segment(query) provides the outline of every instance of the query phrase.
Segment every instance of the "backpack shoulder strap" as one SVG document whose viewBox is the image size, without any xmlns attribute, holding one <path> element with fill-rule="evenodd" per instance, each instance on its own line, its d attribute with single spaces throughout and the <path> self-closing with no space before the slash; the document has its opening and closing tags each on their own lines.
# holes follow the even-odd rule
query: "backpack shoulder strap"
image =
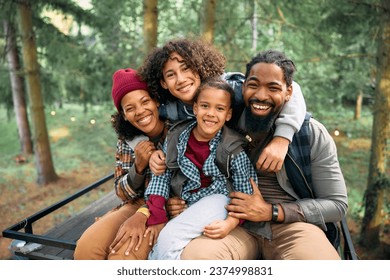
<svg viewBox="0 0 390 280">
<path fill-rule="evenodd" d="M 177 145 L 179 141 L 179 137 L 180 135 L 185 129 L 189 123 L 193 121 L 194 120 L 182 120 L 184 121 L 179 121 L 173 124 L 167 133 L 166 140 L 167 144 L 166 149 L 166 161 L 167 167 L 171 169 L 175 169 L 179 168 L 177 162 L 178 151 L 177 150 Z"/>
<path fill-rule="evenodd" d="M 311 160 L 310 155 L 311 151 L 310 142 L 310 130 L 309 125 L 311 114 L 307 112 L 305 119 L 299 132 L 295 134 L 291 143 L 289 147 L 288 154 L 285 159 L 285 163 L 287 175 L 296 193 L 302 198 L 313 198 L 311 174 Z M 301 170 L 302 172 L 298 171 Z"/>
<path fill-rule="evenodd" d="M 170 129 L 167 134 L 166 139 L 166 163 L 167 167 L 172 171 L 171 184 L 171 190 L 176 196 L 180 196 L 182 191 L 183 186 L 187 180 L 187 177 L 182 173 L 180 169 L 177 161 L 178 153 L 177 147 L 179 140 L 180 135 L 185 129 L 189 123 L 194 120 L 184 120 L 175 123 Z"/>
<path fill-rule="evenodd" d="M 311 159 L 310 154 L 311 150 L 310 143 L 310 128 L 309 124 L 311 117 L 311 113 L 306 113 L 304 122 L 299 132 L 295 134 L 289 148 L 288 155 L 285 160 L 285 165 L 288 178 L 296 193 L 302 198 L 315 198 L 312 189 L 311 164 Z M 337 249 L 340 243 L 340 231 L 337 224 L 329 222 L 330 223 L 326 223 L 327 230 L 325 232 L 326 236 L 333 246 Z"/>
<path fill-rule="evenodd" d="M 235 131 L 228 127 L 224 125 L 222 132 L 222 138 L 217 148 L 216 157 L 216 164 L 219 169 L 226 178 L 228 183 L 227 187 L 229 191 L 233 191 L 233 187 L 231 175 L 231 162 L 236 155 L 243 151 L 248 142 L 244 137 Z"/>
<path fill-rule="evenodd" d="M 233 109 L 233 113 L 232 118 L 226 123 L 230 127 L 235 127 L 245 107 L 242 95 L 242 89 L 245 78 L 244 74 L 243 74 L 239 72 L 226 72 L 222 77 L 233 89 L 235 94 L 234 95 L 234 103 L 232 107 Z"/>
</svg>

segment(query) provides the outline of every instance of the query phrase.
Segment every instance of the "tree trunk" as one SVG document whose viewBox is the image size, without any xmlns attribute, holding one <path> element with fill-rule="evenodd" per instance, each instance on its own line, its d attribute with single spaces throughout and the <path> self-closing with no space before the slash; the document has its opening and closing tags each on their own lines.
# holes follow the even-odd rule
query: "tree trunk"
<svg viewBox="0 0 390 280">
<path fill-rule="evenodd" d="M 34 137 L 34 149 L 38 176 L 37 180 L 37 184 L 44 185 L 55 181 L 59 178 L 55 172 L 51 154 L 49 139 L 46 124 L 43 101 L 41 93 L 41 86 L 39 76 L 39 70 L 37 58 L 37 51 L 35 42 L 35 38 L 32 27 L 32 14 L 30 2 L 25 0 L 19 2 L 18 5 L 19 25 L 22 38 L 22 48 L 24 67 L 24 72 L 26 76 L 27 85 L 30 102 Z"/>
<path fill-rule="evenodd" d="M 362 90 L 359 90 L 356 101 L 355 109 L 354 120 L 357 120 L 361 118 L 362 103 L 363 99 L 363 94 Z"/>
<path fill-rule="evenodd" d="M 29 124 L 28 119 L 24 87 L 24 81 L 21 75 L 20 70 L 20 64 L 16 42 L 15 35 L 15 30 L 13 25 L 9 20 L 4 20 L 3 25 L 7 40 L 6 52 L 10 75 L 12 91 L 13 102 L 16 121 L 18 129 L 19 139 L 21 147 L 21 152 L 26 155 L 31 155 L 33 152 L 33 147 L 31 137 L 31 133 Z"/>
<path fill-rule="evenodd" d="M 257 14 L 256 1 L 252 1 L 253 12 L 252 17 L 252 50 L 255 54 L 257 51 L 258 31 L 257 29 L 258 21 Z"/>
<path fill-rule="evenodd" d="M 202 36 L 204 40 L 211 43 L 213 42 L 214 34 L 215 16 L 217 4 L 217 0 L 203 0 L 204 16 L 204 18 L 202 28 Z"/>
<path fill-rule="evenodd" d="M 150 53 L 150 52 L 157 44 L 157 40 L 158 18 L 158 0 L 144 0 L 144 39 L 146 50 L 146 54 Z"/>
<path fill-rule="evenodd" d="M 387 168 L 386 164 L 387 148 L 390 126 L 390 87 L 390 3 L 386 0 L 382 0 L 382 5 L 384 9 L 381 16 L 381 30 L 379 38 L 377 61 L 378 65 L 376 81 L 375 100 L 373 123 L 370 164 L 367 190 L 365 194 L 365 213 L 362 224 L 361 235 L 361 243 L 366 246 L 372 248 L 378 245 L 380 241 L 379 236 L 380 230 L 383 223 L 382 211 L 384 211 L 384 202 L 385 194 L 390 188 L 390 181 L 386 172 Z"/>
</svg>

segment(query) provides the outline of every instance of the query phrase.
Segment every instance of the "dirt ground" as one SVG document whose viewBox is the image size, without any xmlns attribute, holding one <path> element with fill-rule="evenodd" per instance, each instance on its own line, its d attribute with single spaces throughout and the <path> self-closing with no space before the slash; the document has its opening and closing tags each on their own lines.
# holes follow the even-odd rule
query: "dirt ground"
<svg viewBox="0 0 390 280">
<path fill-rule="evenodd" d="M 0 195 L 1 199 L 0 210 L 0 227 L 1 231 L 10 226 L 36 212 L 74 193 L 101 178 L 103 174 L 109 173 L 109 171 L 95 172 L 92 174 L 89 168 L 85 168 L 61 178 L 57 183 L 41 187 L 33 183 L 27 184 L 19 187 L 18 191 L 0 184 Z M 60 211 L 58 210 L 52 215 L 35 224 L 33 228 L 35 233 L 42 233 L 54 225 L 59 223 L 71 214 L 80 211 L 83 206 L 87 205 L 112 189 L 112 183 L 108 182 L 98 191 L 93 191 L 83 199 L 78 199 L 76 205 L 72 204 Z M 387 240 L 382 245 L 370 250 L 360 247 L 357 241 L 359 230 L 358 222 L 348 219 L 350 231 L 354 240 L 355 248 L 360 259 L 369 259 L 373 260 L 384 259 L 390 259 L 390 233 L 386 232 Z M 11 240 L 0 236 L 0 261 L 12 258 L 9 248 Z"/>
<path fill-rule="evenodd" d="M 90 168 L 80 169 L 76 172 L 62 176 L 60 180 L 54 184 L 50 184 L 46 186 L 39 186 L 34 183 L 26 183 L 15 191 L 15 187 L 12 188 L 4 184 L 0 185 L 0 195 L 1 199 L 0 210 L 0 230 L 2 231 L 29 216 L 65 198 L 91 184 L 110 172 L 106 170 L 91 173 Z M 56 224 L 58 224 L 71 215 L 81 210 L 84 206 L 89 204 L 114 188 L 111 180 L 100 187 L 81 197 L 76 199 L 77 203 L 71 202 L 66 206 L 56 211 L 39 221 L 33 224 L 33 229 L 34 233 L 43 233 Z M 9 248 L 12 239 L 4 238 L 1 234 L 0 239 L 0 261 L 12 258 Z"/>
</svg>

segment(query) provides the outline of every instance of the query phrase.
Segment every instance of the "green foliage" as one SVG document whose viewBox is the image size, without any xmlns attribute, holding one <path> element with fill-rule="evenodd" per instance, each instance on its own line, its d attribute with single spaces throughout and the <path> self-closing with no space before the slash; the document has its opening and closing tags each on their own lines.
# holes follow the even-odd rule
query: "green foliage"
<svg viewBox="0 0 390 280">
<path fill-rule="evenodd" d="M 244 1 L 218 1 L 216 16 L 214 43 L 227 57 L 227 71 L 244 71 L 246 62 L 258 51 L 272 48 L 282 50 L 296 62 L 298 70 L 295 78 L 301 85 L 309 110 L 319 112 L 326 112 L 333 108 L 342 109 L 345 103 L 353 103 L 358 92 L 362 91 L 366 100 L 370 100 L 373 90 L 375 68 L 376 36 L 378 28 L 377 0 L 364 0 L 342 2 L 334 0 L 326 1 L 303 0 L 297 1 L 246 0 Z M 110 100 L 111 78 L 112 73 L 119 68 L 131 67 L 137 68 L 142 64 L 145 53 L 143 45 L 143 1 L 103 1 L 91 0 L 92 10 L 84 10 L 70 0 L 33 1 L 34 23 L 39 51 L 39 58 L 44 96 L 46 104 L 66 102 L 78 102 L 82 104 L 95 104 Z M 184 1 L 168 0 L 158 2 L 158 44 L 161 45 L 171 38 L 199 35 L 203 12 L 203 0 L 192 0 Z M 70 34 L 63 34 L 42 11 L 57 11 L 72 19 Z M 11 108 L 9 82 L 6 76 L 6 63 L 0 66 L 1 74 L 0 92 L 1 102 Z M 14 20 L 15 1 L 1 1 L 0 5 L 3 9 L 1 13 Z M 256 30 L 252 27 L 256 22 Z"/>
<path fill-rule="evenodd" d="M 8 120 L 7 111 L 4 107 L 5 106 L 0 106 L 0 127 L 2 132 L 2 136 L 0 138 L 0 157 L 2 161 L 4 156 L 5 155 L 10 156 L 15 155 L 20 151 L 18 135 L 17 127 L 16 122 L 14 118 Z M 14 151 L 10 154 L 7 154 L 11 151 Z"/>
<path fill-rule="evenodd" d="M 180 1 L 172 0 L 162 1 L 158 1 L 159 17 L 158 23 L 159 25 L 158 40 L 159 44 L 165 44 L 169 40 L 176 37 L 196 36 L 200 35 L 201 18 L 203 9 L 202 4 L 202 0 L 192 0 Z"/>
<path fill-rule="evenodd" d="M 45 110 L 48 129 L 53 156 L 54 164 L 59 175 L 69 172 L 71 170 L 78 170 L 80 166 L 87 166 L 91 164 L 94 166 L 113 166 L 108 170 L 113 170 L 115 163 L 115 156 L 116 135 L 111 125 L 110 120 L 114 109 L 111 103 L 107 104 L 88 106 L 88 111 L 84 113 L 84 107 L 79 105 L 64 103 L 61 109 L 54 106 L 50 106 Z M 33 157 L 28 158 L 28 163 L 19 165 L 15 162 L 15 158 L 20 152 L 19 143 L 15 119 L 13 118 L 9 121 L 5 120 L 6 112 L 4 108 L 0 108 L 0 129 L 3 135 L 0 139 L 0 167 L 2 180 L 7 180 L 28 174 L 32 182 L 36 177 L 35 165 Z M 57 113 L 53 116 L 50 114 L 53 110 Z M 91 120 L 95 120 L 95 124 L 91 124 Z M 75 121 L 70 120 L 73 117 Z"/>
</svg>

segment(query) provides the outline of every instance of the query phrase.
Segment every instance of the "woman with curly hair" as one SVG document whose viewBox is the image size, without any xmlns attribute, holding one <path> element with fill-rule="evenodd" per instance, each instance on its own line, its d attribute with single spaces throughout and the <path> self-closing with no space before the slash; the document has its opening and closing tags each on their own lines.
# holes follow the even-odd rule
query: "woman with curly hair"
<svg viewBox="0 0 390 280">
<path fill-rule="evenodd" d="M 162 146 L 169 124 L 160 119 L 158 111 L 159 103 L 156 97 L 148 91 L 147 84 L 142 81 L 135 70 L 128 68 L 117 70 L 113 75 L 112 97 L 117 111 L 112 117 L 112 125 L 118 137 L 116 153 L 116 163 L 114 180 L 115 190 L 122 203 L 117 207 L 100 218 L 85 231 L 77 243 L 74 256 L 75 259 L 108 259 L 145 260 L 162 226 L 150 226 L 146 228 L 146 223 L 149 216 L 149 211 L 144 205 L 143 195 L 147 184 L 151 177 L 148 165 L 149 159 L 153 151 Z"/>
</svg>

